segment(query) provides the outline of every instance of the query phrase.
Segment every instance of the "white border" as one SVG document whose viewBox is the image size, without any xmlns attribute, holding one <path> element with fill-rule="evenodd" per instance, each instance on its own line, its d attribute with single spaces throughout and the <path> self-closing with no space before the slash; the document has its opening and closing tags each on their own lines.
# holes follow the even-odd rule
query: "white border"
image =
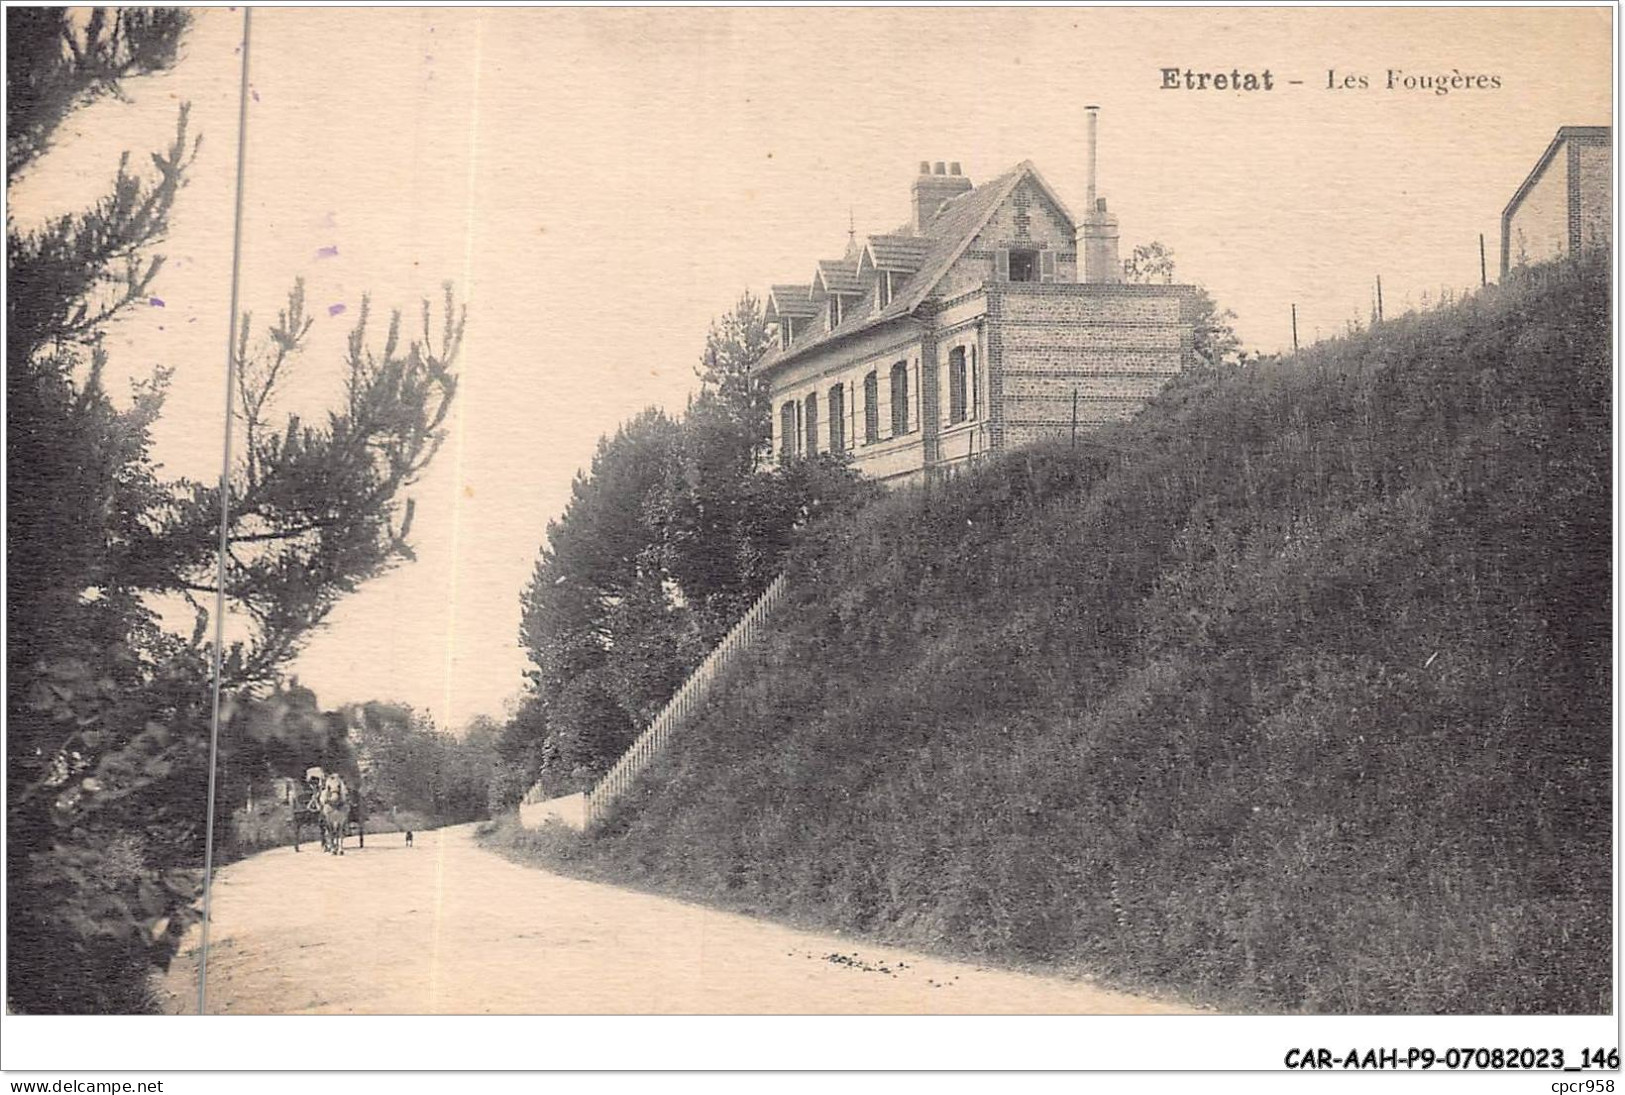
<svg viewBox="0 0 1625 1095">
<path fill-rule="evenodd" d="M 6 1016 L 0 1020 L 0 1069 L 44 1071 L 44 1079 L 87 1079 L 91 1070 L 172 1077 L 164 1092 L 275 1090 L 285 1095 L 289 1084 L 329 1087 L 316 1079 L 244 1074 L 241 1070 L 347 1071 L 342 1091 L 457 1091 L 470 1086 L 445 1075 L 400 1075 L 401 1070 L 508 1071 L 559 1070 L 1048 1070 L 1175 1071 L 1282 1070 L 1287 1048 L 1325 1046 L 1339 1053 L 1356 1048 L 1450 1047 L 1563 1048 L 1572 1061 L 1584 1048 L 1619 1047 L 1620 655 L 1614 652 L 1614 1015 L 1576 1017 L 1432 1016 L 879 1017 L 75 1017 Z M 1386 1084 L 1416 1081 L 1458 1090 L 1552 1092 L 1563 1082 L 1612 1079 L 1624 1095 L 1620 1074 L 1434 1072 L 1360 1074 Z M 1105 1090 L 1162 1091 L 1254 1090 L 1301 1084 L 1309 1073 L 1233 1077 L 1236 1083 L 1142 1074 L 1130 1080 L 1106 1083 Z M 1620 520 L 1619 250 L 1615 240 L 1614 525 Z M 549 1082 L 535 1077 L 488 1076 L 476 1081 L 480 1090 L 540 1090 Z M 1614 115 L 1619 118 L 1620 11 L 1614 4 L 1572 4 L 1613 7 Z M 987 1086 L 985 1079 L 930 1076 L 932 1091 Z M 774 1088 L 833 1082 L 823 1077 L 776 1077 Z M 1613 591 L 1616 635 L 1621 616 L 1617 537 Z M 616 1089 L 618 1076 L 555 1081 Z M 205 1072 L 233 1071 L 231 1079 L 173 1071 L 178 1062 Z M 1207 2 L 1206 7 L 1281 7 L 1294 5 Z M 1620 223 L 1617 142 L 1614 221 Z M 1048 1087 L 1055 1077 L 1025 1077 L 1019 1082 Z M 868 1088 L 870 1078 L 849 1077 L 834 1082 Z M 705 1078 L 706 1089 L 731 1086 L 717 1077 Z M 1067 1091 L 1078 1090 L 1079 1077 L 1061 1078 Z M 349 1070 L 390 1070 L 370 1078 Z M 688 6 L 626 3 L 579 6 Z M 1131 6 L 1176 7 L 1189 5 L 1140 3 Z M 750 1077 L 752 1091 L 767 1085 Z"/>
</svg>

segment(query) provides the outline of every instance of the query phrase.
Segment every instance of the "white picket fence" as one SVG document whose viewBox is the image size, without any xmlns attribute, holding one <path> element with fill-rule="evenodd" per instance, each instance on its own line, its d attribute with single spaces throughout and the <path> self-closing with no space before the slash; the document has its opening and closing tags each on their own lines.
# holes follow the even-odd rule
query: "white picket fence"
<svg viewBox="0 0 1625 1095">
<path fill-rule="evenodd" d="M 648 766 L 666 750 L 674 735 L 680 731 L 703 709 L 720 674 L 759 639 L 771 614 L 783 601 L 787 585 L 785 575 L 779 575 L 685 681 L 661 711 L 585 797 L 584 810 L 580 810 L 581 826 L 591 827 L 616 799 L 628 791 Z M 537 824 L 543 816 L 557 816 L 571 824 L 577 811 L 566 808 L 562 800 L 544 800 L 539 785 L 533 786 L 524 798 L 524 806 L 540 806 Z"/>
</svg>

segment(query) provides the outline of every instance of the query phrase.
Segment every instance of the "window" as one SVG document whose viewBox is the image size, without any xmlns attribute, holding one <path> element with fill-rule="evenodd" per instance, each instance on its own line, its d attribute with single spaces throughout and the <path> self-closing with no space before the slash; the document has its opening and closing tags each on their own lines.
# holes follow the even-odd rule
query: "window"
<svg viewBox="0 0 1625 1095">
<path fill-rule="evenodd" d="M 1038 282 L 1038 252 L 1028 250 L 1011 250 L 1009 254 L 1009 281 L 1014 282 Z"/>
<path fill-rule="evenodd" d="M 780 324 L 780 329 L 781 343 L 783 348 L 788 349 L 793 342 L 794 334 L 794 320 L 790 317 L 782 317 Z"/>
<path fill-rule="evenodd" d="M 878 376 L 876 372 L 870 372 L 864 379 L 865 429 L 865 443 L 872 444 L 879 440 L 879 397 Z"/>
<path fill-rule="evenodd" d="M 832 330 L 842 322 L 842 301 L 839 295 L 831 294 L 829 298 L 829 325 Z"/>
<path fill-rule="evenodd" d="M 879 295 L 879 306 L 883 308 L 890 304 L 895 298 L 907 275 L 899 271 L 884 270 L 877 272 L 877 280 Z"/>
<path fill-rule="evenodd" d="M 959 423 L 965 421 L 967 416 L 967 372 L 966 351 L 964 347 L 956 347 L 949 353 L 949 423 Z"/>
<path fill-rule="evenodd" d="M 807 394 L 804 403 L 805 452 L 809 456 L 816 454 L 818 450 L 817 434 L 818 430 L 818 398 L 816 392 Z"/>
<path fill-rule="evenodd" d="M 842 384 L 837 384 L 828 391 L 829 435 L 829 451 L 837 453 L 844 451 L 846 447 L 845 430 L 845 409 L 844 388 Z"/>
<path fill-rule="evenodd" d="M 908 401 L 908 369 L 906 363 L 899 361 L 892 367 L 890 377 L 891 413 L 891 428 L 894 436 L 907 433 L 909 428 Z"/>
<path fill-rule="evenodd" d="M 797 428 L 797 404 L 793 401 L 784 403 L 781 409 L 780 434 L 780 463 L 788 463 L 796 456 Z"/>
<path fill-rule="evenodd" d="M 969 417 L 974 421 L 979 415 L 979 395 L 980 387 L 977 352 L 977 348 L 973 345 L 970 349 L 969 386 Z"/>
</svg>

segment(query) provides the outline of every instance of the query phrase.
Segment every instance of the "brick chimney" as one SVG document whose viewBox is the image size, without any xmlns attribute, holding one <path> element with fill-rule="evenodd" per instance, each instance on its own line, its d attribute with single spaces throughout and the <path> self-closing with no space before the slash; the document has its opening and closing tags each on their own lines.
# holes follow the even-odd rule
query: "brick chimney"
<svg viewBox="0 0 1625 1095">
<path fill-rule="evenodd" d="M 933 218 L 943 203 L 973 188 L 970 180 L 962 174 L 958 161 L 946 166 L 942 161 L 936 162 L 934 168 L 928 161 L 920 161 L 920 171 L 912 184 L 913 220 L 916 231 L 923 231 Z"/>
<path fill-rule="evenodd" d="M 1107 211 L 1105 199 L 1098 197 L 1097 166 L 1098 122 L 1098 106 L 1086 106 L 1086 204 L 1082 222 L 1078 227 L 1077 248 L 1080 261 L 1080 281 L 1088 283 L 1119 283 L 1122 279 L 1122 269 L 1119 254 L 1119 231 L 1117 219 Z"/>
</svg>

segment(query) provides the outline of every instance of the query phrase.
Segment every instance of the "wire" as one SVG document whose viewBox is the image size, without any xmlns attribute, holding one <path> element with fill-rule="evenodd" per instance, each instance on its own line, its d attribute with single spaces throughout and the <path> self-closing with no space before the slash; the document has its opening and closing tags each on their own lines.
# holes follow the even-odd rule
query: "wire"
<svg viewBox="0 0 1625 1095">
<path fill-rule="evenodd" d="M 225 601 L 229 519 L 229 509 L 236 360 L 236 330 L 238 319 L 247 119 L 248 115 L 251 8 L 243 7 L 241 76 L 232 265 L 226 363 L 224 444 L 220 488 L 220 524 L 216 591 L 212 710 L 210 732 L 202 922 L 198 983 L 198 1014 L 206 1014 L 207 976 L 210 924 L 217 765 L 222 691 Z"/>
</svg>

